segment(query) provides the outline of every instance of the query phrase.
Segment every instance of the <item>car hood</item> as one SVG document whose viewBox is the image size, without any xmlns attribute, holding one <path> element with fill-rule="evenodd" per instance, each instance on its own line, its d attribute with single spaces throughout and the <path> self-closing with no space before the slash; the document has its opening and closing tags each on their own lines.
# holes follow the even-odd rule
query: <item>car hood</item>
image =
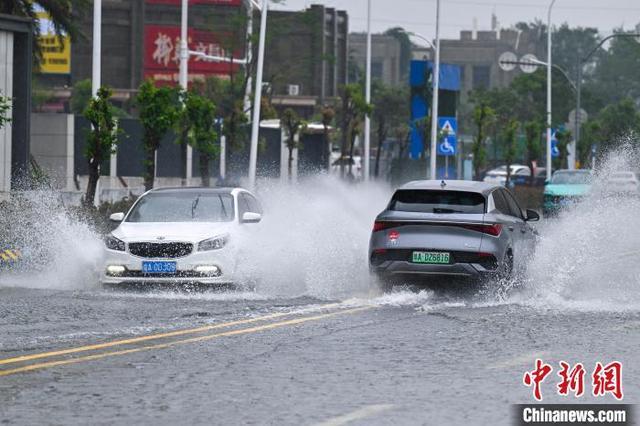
<svg viewBox="0 0 640 426">
<path fill-rule="evenodd" d="M 124 222 L 113 231 L 113 235 L 117 238 L 127 242 L 132 241 L 188 241 L 197 242 L 208 238 L 227 233 L 234 227 L 232 222 L 221 223 L 203 222 L 178 222 L 156 223 L 146 223 Z"/>
<path fill-rule="evenodd" d="M 548 184 L 545 188 L 544 195 L 563 196 L 579 196 L 586 195 L 589 191 L 591 187 L 590 185 L 578 184 Z"/>
</svg>

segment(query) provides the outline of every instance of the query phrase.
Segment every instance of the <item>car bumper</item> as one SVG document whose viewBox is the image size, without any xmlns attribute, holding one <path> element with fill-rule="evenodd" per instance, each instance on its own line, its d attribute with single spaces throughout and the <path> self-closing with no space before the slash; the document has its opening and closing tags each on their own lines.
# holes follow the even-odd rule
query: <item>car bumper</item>
<svg viewBox="0 0 640 426">
<path fill-rule="evenodd" d="M 391 277 L 405 275 L 432 277 L 441 277 L 480 278 L 495 273 L 495 269 L 486 269 L 482 264 L 462 263 L 457 263 L 444 265 L 432 264 L 420 264 L 404 261 L 385 261 L 377 265 L 371 265 L 370 270 L 377 275 L 382 276 Z"/>
<path fill-rule="evenodd" d="M 195 283 L 207 285 L 229 284 L 234 282 L 234 275 L 236 268 L 235 256 L 227 249 L 205 252 L 196 252 L 184 257 L 173 259 L 148 259 L 135 256 L 129 253 L 110 250 L 106 250 L 105 258 L 100 273 L 100 282 L 104 285 L 127 285 L 159 283 L 164 284 L 184 284 Z M 163 261 L 176 262 L 176 274 L 147 274 L 142 272 L 142 265 L 144 261 Z M 218 273 L 203 273 L 196 269 L 203 266 L 214 266 L 218 268 Z M 126 269 L 121 273 L 109 273 L 106 269 L 110 266 L 121 266 Z"/>
</svg>

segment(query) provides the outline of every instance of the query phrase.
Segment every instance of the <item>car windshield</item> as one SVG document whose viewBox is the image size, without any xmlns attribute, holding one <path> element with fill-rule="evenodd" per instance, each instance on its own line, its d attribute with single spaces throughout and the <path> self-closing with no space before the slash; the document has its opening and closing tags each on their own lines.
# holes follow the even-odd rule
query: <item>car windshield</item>
<svg viewBox="0 0 640 426">
<path fill-rule="evenodd" d="M 616 172 L 618 173 L 613 173 L 610 177 L 610 179 L 621 180 L 635 180 L 635 176 L 633 172 Z"/>
<path fill-rule="evenodd" d="M 389 210 L 411 212 L 438 213 L 484 214 L 485 209 L 485 201 L 484 196 L 478 193 L 459 191 L 431 190 L 399 190 L 394 195 L 389 206 Z"/>
<path fill-rule="evenodd" d="M 578 171 L 572 172 L 569 171 L 565 172 L 556 172 L 553 176 L 551 182 L 553 184 L 589 184 L 591 179 L 591 174 L 588 172 L 582 172 Z"/>
<path fill-rule="evenodd" d="M 127 222 L 224 222 L 231 221 L 234 216 L 234 209 L 233 196 L 225 193 L 213 193 L 189 191 L 187 192 L 161 192 L 151 193 L 140 199 L 126 219 Z"/>
</svg>

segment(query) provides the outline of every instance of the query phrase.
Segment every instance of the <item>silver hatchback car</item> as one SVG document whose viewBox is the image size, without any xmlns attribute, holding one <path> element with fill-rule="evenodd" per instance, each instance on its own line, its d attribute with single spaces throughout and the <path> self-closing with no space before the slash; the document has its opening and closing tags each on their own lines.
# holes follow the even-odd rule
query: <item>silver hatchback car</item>
<svg viewBox="0 0 640 426">
<path fill-rule="evenodd" d="M 379 277 L 382 285 L 386 288 L 413 278 L 421 278 L 427 283 L 435 278 L 471 278 L 475 280 L 493 276 L 509 276 L 515 271 L 523 270 L 537 240 L 537 231 L 528 223 L 539 220 L 539 215 L 533 210 L 523 211 L 509 190 L 499 185 L 470 181 L 440 181 L 426 180 L 407 183 L 396 191 L 386 209 L 376 217 L 370 241 L 369 252 L 370 270 Z"/>
</svg>

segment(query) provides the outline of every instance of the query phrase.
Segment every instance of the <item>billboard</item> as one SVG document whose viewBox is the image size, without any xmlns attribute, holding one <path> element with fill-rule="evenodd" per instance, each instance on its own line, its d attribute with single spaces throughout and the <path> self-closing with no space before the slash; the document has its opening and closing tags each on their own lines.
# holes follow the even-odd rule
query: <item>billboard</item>
<svg viewBox="0 0 640 426">
<path fill-rule="evenodd" d="M 146 25 L 144 38 L 145 42 L 144 69 L 144 78 L 150 78 L 159 83 L 170 84 L 177 84 L 179 75 L 180 26 Z M 239 69 L 239 65 L 233 65 L 228 62 L 215 62 L 195 56 L 191 56 L 188 65 L 189 81 L 200 81 L 211 75 L 226 76 Z M 198 30 L 190 28 L 188 32 L 188 50 L 202 52 L 208 55 L 224 57 L 228 57 L 229 53 L 225 51 L 220 42 L 220 36 L 208 31 Z M 239 54 L 235 54 L 234 58 L 239 58 Z"/>
<path fill-rule="evenodd" d="M 38 41 L 42 54 L 42 60 L 40 68 L 40 73 L 63 74 L 69 74 L 71 71 L 71 48 L 70 37 L 64 33 L 61 38 L 56 35 L 53 23 L 47 13 L 40 7 L 36 5 L 36 14 L 39 24 L 40 35 Z"/>
<path fill-rule="evenodd" d="M 189 5 L 199 4 L 210 5 L 219 5 L 236 6 L 240 6 L 242 0 L 189 0 Z M 181 0 L 146 0 L 146 3 L 151 4 L 160 4 L 179 5 L 181 4 Z"/>
</svg>

